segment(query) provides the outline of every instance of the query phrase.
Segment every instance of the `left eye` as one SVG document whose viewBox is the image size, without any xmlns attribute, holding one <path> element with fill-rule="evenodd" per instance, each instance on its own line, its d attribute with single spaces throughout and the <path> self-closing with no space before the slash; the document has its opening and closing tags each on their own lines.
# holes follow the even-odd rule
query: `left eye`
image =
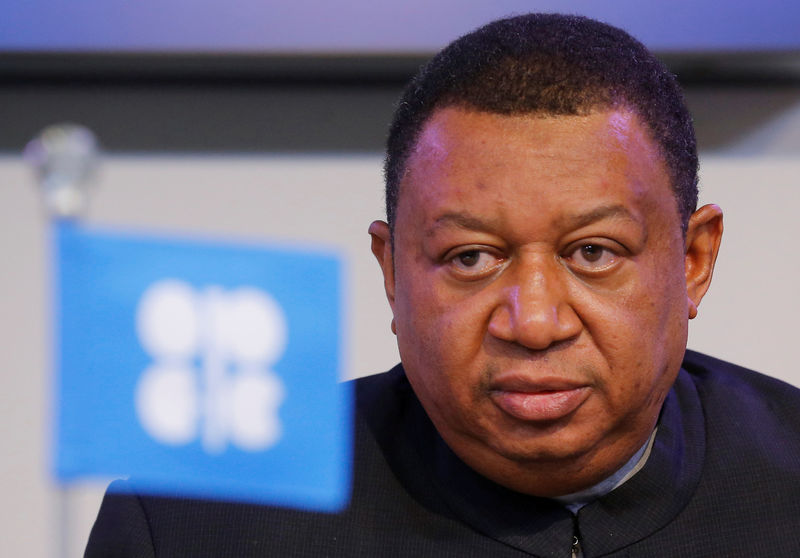
<svg viewBox="0 0 800 558">
<path fill-rule="evenodd" d="M 603 269 L 611 265 L 617 260 L 618 256 L 614 251 L 600 244 L 586 243 L 577 247 L 571 252 L 567 254 L 566 259 L 574 266 L 584 270 L 594 271 Z"/>
</svg>

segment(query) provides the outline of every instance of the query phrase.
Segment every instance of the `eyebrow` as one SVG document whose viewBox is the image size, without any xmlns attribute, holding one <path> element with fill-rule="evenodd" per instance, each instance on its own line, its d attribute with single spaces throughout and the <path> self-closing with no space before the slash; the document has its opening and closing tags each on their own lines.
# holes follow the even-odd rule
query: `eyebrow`
<svg viewBox="0 0 800 558">
<path fill-rule="evenodd" d="M 458 212 L 447 212 L 438 217 L 426 232 L 427 236 L 432 236 L 438 229 L 449 226 L 455 226 L 462 229 L 488 232 L 496 230 L 499 220 L 495 219 L 487 220 L 475 217 L 469 214 Z"/>
<path fill-rule="evenodd" d="M 577 229 L 591 224 L 600 221 L 608 219 L 619 219 L 630 220 L 641 226 L 641 220 L 636 216 L 625 206 L 618 204 L 607 205 L 594 208 L 587 212 L 581 212 L 567 215 L 558 218 L 556 225 L 566 228 Z"/>
<path fill-rule="evenodd" d="M 578 212 L 559 217 L 554 224 L 554 227 L 576 229 L 607 219 L 632 221 L 642 227 L 641 220 L 634 215 L 627 207 L 618 204 L 596 207 L 586 212 Z M 466 213 L 458 212 L 447 212 L 438 217 L 427 231 L 427 236 L 432 236 L 438 229 L 449 226 L 454 226 L 462 229 L 487 232 L 491 232 L 497 230 L 501 220 L 497 219 L 482 219 Z"/>
</svg>

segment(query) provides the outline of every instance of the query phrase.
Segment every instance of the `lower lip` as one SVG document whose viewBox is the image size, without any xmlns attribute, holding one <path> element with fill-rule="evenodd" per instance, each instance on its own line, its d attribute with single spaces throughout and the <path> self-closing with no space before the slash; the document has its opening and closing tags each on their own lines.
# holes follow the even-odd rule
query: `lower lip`
<svg viewBox="0 0 800 558">
<path fill-rule="evenodd" d="M 491 397 L 495 404 L 506 413 L 518 419 L 528 421 L 551 421 L 561 419 L 574 411 L 585 401 L 589 394 L 589 388 L 582 387 L 576 389 L 552 391 L 534 392 L 493 391 Z"/>
</svg>

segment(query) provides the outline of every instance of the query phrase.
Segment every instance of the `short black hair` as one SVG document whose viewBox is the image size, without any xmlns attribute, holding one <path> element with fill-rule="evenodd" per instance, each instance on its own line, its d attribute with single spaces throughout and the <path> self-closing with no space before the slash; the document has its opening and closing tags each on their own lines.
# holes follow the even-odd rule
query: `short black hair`
<svg viewBox="0 0 800 558">
<path fill-rule="evenodd" d="M 675 76 L 641 43 L 620 29 L 585 17 L 556 14 L 529 14 L 495 21 L 455 40 L 426 64 L 407 86 L 397 106 L 388 137 L 385 167 L 387 221 L 393 233 L 399 189 L 410 156 L 426 123 L 436 110 L 452 106 L 499 114 L 585 115 L 596 109 L 624 108 L 637 114 L 660 150 L 669 173 L 684 232 L 697 204 L 698 161 L 693 124 Z"/>
</svg>

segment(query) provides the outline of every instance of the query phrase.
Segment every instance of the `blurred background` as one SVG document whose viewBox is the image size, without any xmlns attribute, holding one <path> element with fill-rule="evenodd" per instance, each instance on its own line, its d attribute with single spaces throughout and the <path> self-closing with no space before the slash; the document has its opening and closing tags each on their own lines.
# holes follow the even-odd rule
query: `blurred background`
<svg viewBox="0 0 800 558">
<path fill-rule="evenodd" d="M 566 11 L 595 17 L 626 28 L 662 56 L 683 84 L 696 124 L 700 148 L 702 201 L 718 203 L 725 212 L 726 233 L 714 283 L 690 329 L 690 346 L 800 385 L 800 372 L 792 360 L 800 302 L 796 289 L 800 260 L 793 252 L 800 230 L 796 215 L 800 188 L 800 6 L 795 0 L 728 2 L 673 0 L 669 2 L 498 0 L 470 5 L 450 0 L 322 2 L 318 1 L 126 0 L 34 0 L 4 6 L 0 29 L 0 250 L 5 262 L 0 278 L 0 419 L 3 449 L 0 461 L 0 535 L 4 556 L 80 557 L 108 478 L 60 487 L 51 476 L 51 304 L 48 218 L 32 167 L 21 157 L 25 144 L 45 127 L 58 122 L 79 123 L 94 131 L 104 151 L 85 221 L 119 228 L 290 245 L 324 244 L 345 254 L 350 281 L 347 379 L 386 370 L 398 361 L 379 272 L 369 252 L 368 222 L 383 216 L 381 163 L 383 144 L 394 103 L 404 83 L 431 54 L 455 37 L 493 18 L 528 11 Z"/>
</svg>

